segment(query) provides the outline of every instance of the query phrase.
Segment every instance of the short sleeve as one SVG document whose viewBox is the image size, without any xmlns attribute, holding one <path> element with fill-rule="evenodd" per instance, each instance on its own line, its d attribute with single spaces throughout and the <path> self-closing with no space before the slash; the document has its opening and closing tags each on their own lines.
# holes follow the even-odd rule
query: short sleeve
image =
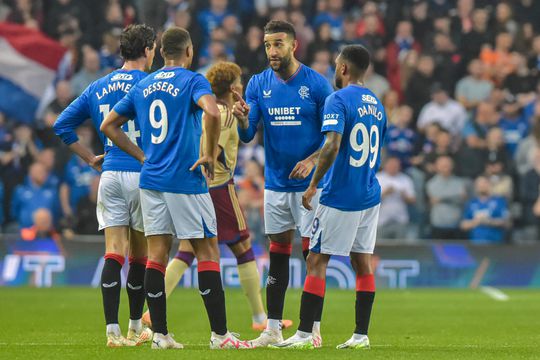
<svg viewBox="0 0 540 360">
<path fill-rule="evenodd" d="M 210 84 L 206 78 L 200 74 L 196 74 L 193 79 L 192 86 L 192 91 L 191 95 L 192 97 L 192 101 L 196 104 L 197 104 L 200 98 L 205 95 L 212 95 L 211 85 Z"/>
<path fill-rule="evenodd" d="M 341 98 L 335 93 L 326 98 L 323 114 L 323 122 L 321 132 L 325 133 L 328 132 L 335 132 L 343 134 L 344 130 L 345 122 L 345 105 Z"/>
<path fill-rule="evenodd" d="M 115 105 L 113 110 L 122 116 L 132 119 L 136 117 L 135 104 L 134 98 L 136 93 L 138 90 L 138 86 L 134 86 L 126 95 Z"/>
</svg>

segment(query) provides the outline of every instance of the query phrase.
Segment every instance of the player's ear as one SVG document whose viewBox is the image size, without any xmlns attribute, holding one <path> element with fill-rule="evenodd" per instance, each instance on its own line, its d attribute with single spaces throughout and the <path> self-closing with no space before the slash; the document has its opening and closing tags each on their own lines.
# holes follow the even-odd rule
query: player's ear
<svg viewBox="0 0 540 360">
<path fill-rule="evenodd" d="M 163 49 L 163 47 L 160 48 L 160 53 L 162 58 L 165 59 L 165 55 Z"/>
<path fill-rule="evenodd" d="M 297 49 L 298 45 L 298 40 L 294 39 L 293 42 L 293 51 L 294 53 Z"/>
<path fill-rule="evenodd" d="M 186 48 L 186 57 L 189 58 L 193 57 L 193 47 L 192 45 L 188 45 Z"/>
</svg>

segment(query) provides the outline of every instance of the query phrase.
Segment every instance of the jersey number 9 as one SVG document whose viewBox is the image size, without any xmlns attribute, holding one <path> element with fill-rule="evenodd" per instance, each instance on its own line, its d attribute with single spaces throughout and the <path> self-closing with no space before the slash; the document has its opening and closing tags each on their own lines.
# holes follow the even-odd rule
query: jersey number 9
<svg viewBox="0 0 540 360">
<path fill-rule="evenodd" d="M 151 135 L 151 142 L 154 144 L 158 144 L 162 143 L 165 139 L 167 135 L 168 129 L 168 116 L 166 107 L 163 101 L 158 98 L 151 103 L 149 111 L 149 117 L 151 125 L 153 128 L 160 131 L 158 136 L 155 136 L 153 132 Z M 160 119 L 156 121 L 156 108 L 158 108 L 161 115 Z"/>
<path fill-rule="evenodd" d="M 360 167 L 364 165 L 368 159 L 368 158 L 371 153 L 369 164 L 370 168 L 374 167 L 378 157 L 379 145 L 379 131 L 377 125 L 372 125 L 369 131 L 364 123 L 357 123 L 353 128 L 350 134 L 350 144 L 353 150 L 361 153 L 360 158 L 356 159 L 351 155 L 349 159 L 349 164 L 354 167 Z M 360 144 L 358 142 L 358 133 L 361 133 L 362 140 Z"/>
</svg>

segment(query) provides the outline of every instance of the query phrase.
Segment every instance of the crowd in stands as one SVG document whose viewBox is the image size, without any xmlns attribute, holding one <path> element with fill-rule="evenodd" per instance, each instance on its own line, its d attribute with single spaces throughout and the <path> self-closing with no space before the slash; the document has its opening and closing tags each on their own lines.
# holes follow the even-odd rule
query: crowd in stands
<svg viewBox="0 0 540 360">
<path fill-rule="evenodd" d="M 94 211 L 99 174 L 68 151 L 52 130 L 52 125 L 61 111 L 93 81 L 120 65 L 118 37 L 123 27 L 136 22 L 145 22 L 160 32 L 173 24 L 190 30 L 195 48 L 193 69 L 204 74 L 211 65 L 220 60 L 234 61 L 241 66 L 245 81 L 267 66 L 262 29 L 268 19 L 283 19 L 294 23 L 298 39 L 297 58 L 332 81 L 335 57 L 342 45 L 363 44 L 372 52 L 372 63 L 365 84 L 384 102 L 389 125 L 379 180 L 382 187 L 382 205 L 380 217 L 380 237 L 411 240 L 424 239 L 468 239 L 476 243 L 494 243 L 538 239 L 540 227 L 540 10 L 540 1 L 526 0 L 209 0 L 10 0 L 0 3 L 0 20 L 40 29 L 68 49 L 59 66 L 55 82 L 56 96 L 35 123 L 27 126 L 0 114 L 0 222 L 8 232 L 33 227 L 36 210 L 46 209 L 52 218 L 51 226 L 69 237 L 75 234 L 97 233 Z M 237 176 L 238 195 L 257 239 L 262 237 L 262 212 L 264 152 L 260 136 L 240 148 Z M 91 126 L 83 126 L 79 131 L 79 138 L 98 153 L 100 145 Z M 161 68 L 163 61 L 157 51 L 153 69 Z"/>
</svg>

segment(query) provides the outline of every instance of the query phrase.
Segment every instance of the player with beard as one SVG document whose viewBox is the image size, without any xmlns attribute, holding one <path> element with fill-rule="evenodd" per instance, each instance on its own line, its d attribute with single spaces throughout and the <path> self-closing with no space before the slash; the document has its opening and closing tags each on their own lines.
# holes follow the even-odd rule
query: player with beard
<svg viewBox="0 0 540 360">
<path fill-rule="evenodd" d="M 369 52 L 360 45 L 349 45 L 344 48 L 336 60 L 335 84 L 338 90 L 327 98 L 324 109 L 324 120 L 321 131 L 327 137 L 320 153 L 317 168 L 302 199 L 304 206 L 309 209 L 317 205 L 314 200 L 321 179 L 324 184 L 313 222 L 310 253 L 307 259 L 307 275 L 301 300 L 300 323 L 296 334 L 274 347 L 281 348 L 313 349 L 313 338 L 312 327 L 325 294 L 326 267 L 332 255 L 350 256 L 352 266 L 356 272 L 356 327 L 351 338 L 336 348 L 341 349 L 369 349 L 368 329 L 375 292 L 375 283 L 371 263 L 371 255 L 374 250 L 381 197 L 381 188 L 376 177 L 380 162 L 380 153 L 386 131 L 386 117 L 383 105 L 372 92 L 363 85 L 364 76 L 370 62 Z"/>
<path fill-rule="evenodd" d="M 245 102 L 237 93 L 234 112 L 239 122 L 239 135 L 242 142 L 249 142 L 254 138 L 259 122 L 263 120 L 266 163 L 265 169 L 264 218 L 266 232 L 270 241 L 270 265 L 266 287 L 268 320 L 266 328 L 258 338 L 252 341 L 253 347 L 262 347 L 281 342 L 283 338 L 281 330 L 285 295 L 289 279 L 289 260 L 296 229 L 298 229 L 302 238 L 302 247 L 306 256 L 309 243 L 310 226 L 314 215 L 301 206 L 301 194 L 307 189 L 323 138 L 320 129 L 322 122 L 322 113 L 325 99 L 332 91 L 332 87 L 324 77 L 298 61 L 293 55 L 298 45 L 293 25 L 284 21 L 270 21 L 264 28 L 264 44 L 270 68 L 252 77 L 247 86 Z M 315 346 L 321 346 L 320 329 L 321 304 L 313 329 Z M 321 191 L 316 191 L 316 198 Z"/>
</svg>

